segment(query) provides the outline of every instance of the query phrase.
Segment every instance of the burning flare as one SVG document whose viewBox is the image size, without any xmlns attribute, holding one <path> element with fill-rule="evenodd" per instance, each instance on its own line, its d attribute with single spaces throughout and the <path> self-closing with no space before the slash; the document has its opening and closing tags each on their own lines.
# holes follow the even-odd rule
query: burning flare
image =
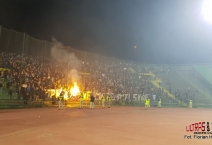
<svg viewBox="0 0 212 145">
<path fill-rule="evenodd" d="M 74 87 L 70 89 L 71 95 L 71 96 L 75 96 L 80 92 L 79 87 L 78 87 L 76 82 L 74 82 Z"/>
</svg>

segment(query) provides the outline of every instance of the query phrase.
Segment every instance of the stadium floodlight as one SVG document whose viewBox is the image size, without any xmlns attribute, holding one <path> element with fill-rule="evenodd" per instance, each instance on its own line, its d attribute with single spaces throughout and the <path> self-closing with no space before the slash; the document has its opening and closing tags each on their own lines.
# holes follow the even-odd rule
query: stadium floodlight
<svg viewBox="0 0 212 145">
<path fill-rule="evenodd" d="M 202 13 L 205 21 L 206 20 L 208 22 L 212 24 L 212 0 L 204 0 L 203 2 L 202 9 Z"/>
</svg>

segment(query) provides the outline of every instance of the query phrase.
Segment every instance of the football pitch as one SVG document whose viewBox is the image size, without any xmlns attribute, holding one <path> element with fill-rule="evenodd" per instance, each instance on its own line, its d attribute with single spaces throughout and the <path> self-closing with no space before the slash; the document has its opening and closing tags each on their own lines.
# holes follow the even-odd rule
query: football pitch
<svg viewBox="0 0 212 145">
<path fill-rule="evenodd" d="M 210 131 L 206 131 L 206 133 L 212 132 L 212 123 L 211 109 L 168 108 L 151 108 L 147 110 L 142 107 L 116 107 L 101 109 L 103 108 L 98 107 L 92 110 L 87 107 L 83 109 L 73 108 L 66 108 L 63 110 L 57 110 L 57 108 L 43 108 L 27 109 L 5 110 L 0 110 L 0 143 L 3 145 L 197 145 L 202 144 L 207 145 L 212 144 L 212 139 L 210 134 L 194 134 L 194 132 L 187 132 L 185 127 L 194 123 L 205 122 L 205 127 L 209 121 L 209 125 Z M 207 139 L 201 136 L 207 136 Z"/>
</svg>

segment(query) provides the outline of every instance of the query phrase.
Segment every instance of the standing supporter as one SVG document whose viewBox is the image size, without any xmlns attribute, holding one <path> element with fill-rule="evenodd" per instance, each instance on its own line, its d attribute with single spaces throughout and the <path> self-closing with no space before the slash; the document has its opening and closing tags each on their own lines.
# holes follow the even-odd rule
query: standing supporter
<svg viewBox="0 0 212 145">
<path fill-rule="evenodd" d="M 11 101 L 12 97 L 13 92 L 11 88 L 11 86 L 8 93 L 8 94 L 10 98 Z"/>
<path fill-rule="evenodd" d="M 30 94 L 28 93 L 26 93 L 26 98 L 25 96 L 26 100 L 26 104 L 28 104 L 30 101 Z"/>
<path fill-rule="evenodd" d="M 0 95 L 2 95 L 3 90 L 3 86 L 1 82 L 0 83 Z"/>
<path fill-rule="evenodd" d="M 109 94 L 107 98 L 108 102 L 108 108 L 112 107 L 111 106 L 111 96 Z"/>
<path fill-rule="evenodd" d="M 80 106 L 79 109 L 83 109 L 83 101 L 84 97 L 83 99 L 83 93 L 81 93 L 79 98 L 80 102 Z"/>
<path fill-rule="evenodd" d="M 63 110 L 63 103 L 64 97 L 64 93 L 63 90 L 60 94 L 60 96 L 58 98 L 58 110 L 62 110 L 61 109 Z"/>
<path fill-rule="evenodd" d="M 192 102 L 192 100 L 190 98 L 189 104 L 189 108 L 192 108 L 193 107 Z"/>
<path fill-rule="evenodd" d="M 159 99 L 158 104 L 158 108 L 161 108 L 161 103 L 162 103 L 161 99 Z"/>
<path fill-rule="evenodd" d="M 90 97 L 90 109 L 94 109 L 94 104 L 95 100 L 93 92 Z"/>
<path fill-rule="evenodd" d="M 102 103 L 102 108 L 105 108 L 105 102 L 106 98 L 105 95 L 102 95 L 102 99 L 101 97 Z"/>
<path fill-rule="evenodd" d="M 148 108 L 150 108 L 150 97 L 148 100 Z"/>
<path fill-rule="evenodd" d="M 146 97 L 145 103 L 145 107 L 147 110 L 149 102 L 149 101 Z"/>
</svg>

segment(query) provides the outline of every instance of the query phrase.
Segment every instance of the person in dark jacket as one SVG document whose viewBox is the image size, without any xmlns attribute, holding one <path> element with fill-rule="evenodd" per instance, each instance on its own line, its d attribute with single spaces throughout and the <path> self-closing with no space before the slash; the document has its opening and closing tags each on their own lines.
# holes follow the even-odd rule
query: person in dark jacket
<svg viewBox="0 0 212 145">
<path fill-rule="evenodd" d="M 0 83 L 0 95 L 2 95 L 3 90 L 3 86 L 1 82 Z"/>
<path fill-rule="evenodd" d="M 95 99 L 93 92 L 90 97 L 90 109 L 94 109 L 94 105 Z"/>
<path fill-rule="evenodd" d="M 10 101 L 12 99 L 12 95 L 13 93 L 11 87 L 8 93 L 8 94 L 10 98 Z"/>
</svg>

